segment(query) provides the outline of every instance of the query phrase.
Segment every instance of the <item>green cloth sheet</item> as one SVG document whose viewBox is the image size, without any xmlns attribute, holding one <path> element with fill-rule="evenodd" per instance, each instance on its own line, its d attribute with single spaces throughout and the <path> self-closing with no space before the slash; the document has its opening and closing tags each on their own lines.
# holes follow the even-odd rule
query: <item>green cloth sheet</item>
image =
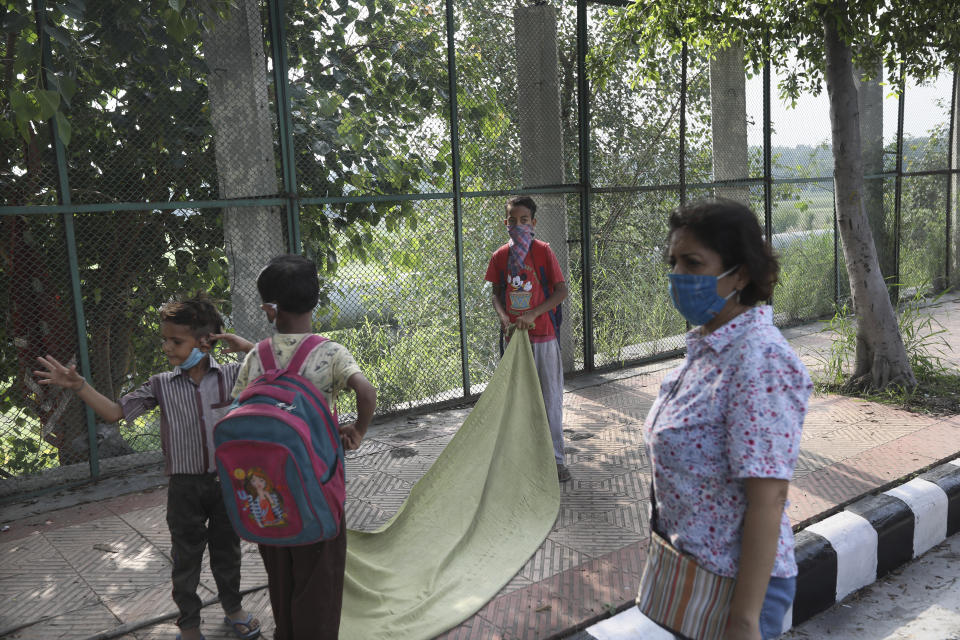
<svg viewBox="0 0 960 640">
<path fill-rule="evenodd" d="M 503 588 L 537 550 L 551 530 L 559 511 L 560 495 L 551 437 L 527 331 L 516 331 L 486 390 L 454 437 L 421 480 L 415 484 L 397 513 L 376 532 L 348 531 L 346 574 L 340 636 L 342 640 L 429 639 L 454 627 L 475 613 Z"/>
</svg>

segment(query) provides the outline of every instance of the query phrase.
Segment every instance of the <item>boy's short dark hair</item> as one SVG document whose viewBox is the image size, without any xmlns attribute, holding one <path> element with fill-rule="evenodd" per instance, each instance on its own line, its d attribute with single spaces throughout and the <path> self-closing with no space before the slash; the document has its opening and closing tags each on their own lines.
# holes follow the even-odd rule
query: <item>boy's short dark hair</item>
<svg viewBox="0 0 960 640">
<path fill-rule="evenodd" d="M 508 200 L 505 206 L 506 213 L 509 215 L 511 209 L 518 206 L 527 208 L 531 213 L 531 217 L 534 218 L 536 212 L 537 206 L 534 200 L 529 196 L 515 196 L 508 199 Z"/>
<path fill-rule="evenodd" d="M 223 333 L 223 320 L 212 300 L 204 294 L 198 294 L 191 297 L 177 296 L 161 306 L 160 311 L 160 322 L 168 322 L 189 327 L 195 336 L 199 338 L 212 333 Z"/>
<path fill-rule="evenodd" d="M 319 278 L 315 263 L 302 255 L 286 254 L 272 258 L 257 277 L 257 288 L 263 302 L 276 304 L 278 309 L 292 313 L 306 313 L 312 311 L 319 301 Z"/>
<path fill-rule="evenodd" d="M 747 305 L 770 299 L 778 279 L 779 265 L 777 258 L 763 237 L 763 233 L 755 213 L 748 207 L 736 201 L 720 198 L 701 201 L 682 206 L 671 213 L 669 220 L 670 235 L 681 227 L 692 233 L 700 243 L 719 254 L 725 270 L 738 266 L 746 270 L 750 281 L 740 293 L 740 303 Z"/>
</svg>

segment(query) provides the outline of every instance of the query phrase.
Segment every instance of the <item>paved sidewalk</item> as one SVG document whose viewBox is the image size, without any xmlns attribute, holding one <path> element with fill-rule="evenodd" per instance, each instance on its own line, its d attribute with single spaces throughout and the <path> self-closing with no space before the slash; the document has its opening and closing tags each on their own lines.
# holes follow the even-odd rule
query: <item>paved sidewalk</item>
<svg viewBox="0 0 960 640">
<path fill-rule="evenodd" d="M 662 377 L 676 362 L 570 379 L 565 399 L 566 458 L 574 479 L 562 487 L 561 513 L 545 543 L 501 593 L 470 619 L 441 637 L 452 639 L 536 639 L 566 636 L 627 605 L 636 595 L 647 537 L 648 463 L 640 427 Z M 3 513 L 28 514 L 1 521 L 11 528 L 0 536 L 0 635 L 11 640 L 104 637 L 135 639 L 174 638 L 173 605 L 169 595 L 169 542 L 164 519 L 165 491 L 159 488 L 44 512 L 43 501 L 26 509 L 4 506 Z M 816 395 L 811 402 L 795 477 L 791 486 L 789 516 L 798 528 L 827 516 L 863 495 L 960 453 L 960 416 L 929 417 L 845 397 Z M 348 456 L 348 527 L 371 530 L 386 521 L 454 435 L 470 408 L 462 408 L 394 419 L 372 427 L 362 448 Z M 244 545 L 243 587 L 252 590 L 244 604 L 263 620 L 266 638 L 273 635 L 263 569 L 254 546 Z M 784 331 L 812 369 L 817 366 L 816 353 L 830 344 L 817 323 Z M 931 310 L 951 336 L 960 336 L 960 297 L 950 297 Z M 205 610 L 203 631 L 210 640 L 233 637 L 220 623 L 222 613 L 216 603 Z M 216 590 L 206 568 L 201 581 L 201 596 L 213 600 Z M 947 355 L 953 367 L 960 365 L 960 347 Z M 141 624 L 167 615 L 171 618 L 146 625 Z"/>
</svg>

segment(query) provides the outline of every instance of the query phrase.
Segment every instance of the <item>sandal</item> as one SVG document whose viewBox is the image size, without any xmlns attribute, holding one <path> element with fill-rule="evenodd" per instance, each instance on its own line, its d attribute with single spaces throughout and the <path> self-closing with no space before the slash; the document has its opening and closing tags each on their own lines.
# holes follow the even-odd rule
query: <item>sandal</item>
<svg viewBox="0 0 960 640">
<path fill-rule="evenodd" d="M 225 615 L 224 619 L 224 623 L 232 628 L 233 633 L 242 640 L 250 640 L 259 636 L 261 632 L 260 623 L 254 618 L 253 614 L 248 614 L 245 620 L 237 620 L 231 619 L 229 615 Z"/>
</svg>

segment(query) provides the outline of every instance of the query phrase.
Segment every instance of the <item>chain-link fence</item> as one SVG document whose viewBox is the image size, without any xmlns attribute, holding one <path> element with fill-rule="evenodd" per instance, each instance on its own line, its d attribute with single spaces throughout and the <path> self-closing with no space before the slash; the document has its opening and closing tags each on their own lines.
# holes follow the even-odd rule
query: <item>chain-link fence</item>
<svg viewBox="0 0 960 640">
<path fill-rule="evenodd" d="M 463 399 L 481 392 L 500 356 L 497 324 L 484 275 L 492 252 L 506 241 L 504 203 L 509 195 L 526 193 L 538 200 L 537 236 L 552 243 L 570 287 L 560 338 L 567 371 L 586 371 L 664 357 L 683 348 L 684 323 L 669 302 L 663 257 L 667 212 L 684 202 L 713 195 L 737 199 L 753 207 L 781 258 L 780 283 L 772 300 L 780 324 L 794 323 L 827 315 L 849 292 L 835 221 L 827 93 L 802 95 L 794 106 L 778 99 L 776 71 L 748 76 L 736 48 L 716 56 L 667 48 L 641 65 L 629 38 L 618 37 L 619 3 L 566 0 L 523 6 L 491 0 L 341 0 L 310 4 L 277 0 L 100 2 L 21 0 L 1 8 L 0 167 L 0 301 L 6 311 L 0 326 L 0 476 L 22 483 L 38 472 L 65 482 L 159 459 L 158 416 L 148 414 L 132 424 L 103 424 L 69 392 L 39 383 L 32 373 L 41 354 L 72 364 L 102 393 L 116 399 L 167 366 L 159 350 L 159 308 L 169 297 L 203 291 L 217 301 L 231 329 L 254 340 L 270 333 L 253 282 L 264 262 L 283 251 L 304 252 L 317 262 L 324 288 L 316 329 L 348 347 L 378 390 L 381 414 Z M 860 79 L 866 205 L 884 274 L 898 287 L 942 289 L 957 279 L 956 233 L 960 182 L 953 73 L 894 95 L 882 79 Z"/>
</svg>

